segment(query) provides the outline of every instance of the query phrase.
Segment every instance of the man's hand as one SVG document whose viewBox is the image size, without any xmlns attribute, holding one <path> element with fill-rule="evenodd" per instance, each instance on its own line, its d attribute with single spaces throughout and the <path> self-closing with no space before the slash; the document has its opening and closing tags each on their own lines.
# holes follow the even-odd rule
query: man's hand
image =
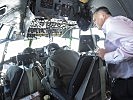
<svg viewBox="0 0 133 100">
<path fill-rule="evenodd" d="M 99 57 L 103 59 L 104 59 L 104 56 L 106 52 L 105 49 L 102 48 L 97 50 L 99 51 L 97 52 Z"/>
</svg>

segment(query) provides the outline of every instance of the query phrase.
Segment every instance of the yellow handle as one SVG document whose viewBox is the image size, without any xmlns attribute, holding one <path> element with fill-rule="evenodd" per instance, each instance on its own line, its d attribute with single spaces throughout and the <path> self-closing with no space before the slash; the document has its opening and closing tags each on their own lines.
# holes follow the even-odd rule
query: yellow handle
<svg viewBox="0 0 133 100">
<path fill-rule="evenodd" d="M 86 3 L 90 0 L 78 0 L 83 3 Z"/>
</svg>

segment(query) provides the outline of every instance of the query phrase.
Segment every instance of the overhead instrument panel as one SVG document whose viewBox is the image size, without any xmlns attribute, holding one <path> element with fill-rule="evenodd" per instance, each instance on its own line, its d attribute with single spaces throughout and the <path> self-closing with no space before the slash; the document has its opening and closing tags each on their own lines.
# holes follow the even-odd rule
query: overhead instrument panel
<svg viewBox="0 0 133 100">
<path fill-rule="evenodd" d="M 41 2 L 40 7 L 50 9 L 54 8 L 53 7 L 54 0 L 41 0 Z"/>
<path fill-rule="evenodd" d="M 41 16 L 49 19 L 51 18 L 55 18 L 64 19 L 64 17 L 68 17 L 68 19 L 72 19 L 74 15 L 74 10 L 73 1 L 69 0 L 36 0 L 35 13 L 36 16 Z"/>
</svg>

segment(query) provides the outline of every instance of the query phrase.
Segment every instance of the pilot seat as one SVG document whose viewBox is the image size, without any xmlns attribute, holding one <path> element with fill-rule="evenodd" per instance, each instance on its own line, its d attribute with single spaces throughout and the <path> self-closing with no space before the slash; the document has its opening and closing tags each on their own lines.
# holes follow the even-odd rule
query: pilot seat
<svg viewBox="0 0 133 100">
<path fill-rule="evenodd" d="M 42 83 L 46 82 L 49 89 L 48 91 L 50 96 L 54 97 L 50 100 L 103 100 L 102 97 L 103 97 L 102 94 L 101 88 L 104 89 L 101 84 L 101 76 L 99 71 L 102 63 L 98 63 L 102 60 L 95 54 L 91 55 L 88 55 L 84 54 L 83 56 L 82 54 L 78 62 L 75 70 L 71 79 L 68 87 L 66 92 L 61 89 L 57 88 L 52 88 L 48 82 L 47 83 L 45 79 L 46 78 L 43 78 Z M 87 47 L 82 45 L 89 45 L 89 42 L 85 42 L 83 41 L 88 41 L 88 38 L 87 39 L 85 35 L 80 41 L 79 47 L 81 52 L 86 52 L 92 50 L 94 50 L 95 47 L 92 47 L 95 45 L 92 45 L 86 49 L 87 48 L 82 48 L 82 50 L 81 51 L 81 47 Z M 93 39 L 91 38 L 93 37 L 89 38 L 89 39 Z"/>
</svg>

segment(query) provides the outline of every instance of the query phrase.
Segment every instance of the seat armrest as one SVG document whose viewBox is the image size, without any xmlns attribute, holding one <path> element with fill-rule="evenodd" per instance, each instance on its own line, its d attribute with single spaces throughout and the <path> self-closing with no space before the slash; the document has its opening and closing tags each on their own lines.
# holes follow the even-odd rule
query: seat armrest
<svg viewBox="0 0 133 100">
<path fill-rule="evenodd" d="M 71 100 L 67 98 L 69 98 L 69 97 L 66 92 L 62 89 L 58 88 L 52 88 L 49 83 L 49 81 L 48 83 L 46 77 L 44 77 L 41 81 L 41 82 L 46 90 L 48 93 L 49 91 L 49 94 L 56 98 L 58 100 Z"/>
<path fill-rule="evenodd" d="M 56 88 L 51 88 L 50 93 L 53 97 L 54 96 L 57 100 L 70 100 L 66 98 L 70 97 L 61 89 L 57 88 Z"/>
</svg>

